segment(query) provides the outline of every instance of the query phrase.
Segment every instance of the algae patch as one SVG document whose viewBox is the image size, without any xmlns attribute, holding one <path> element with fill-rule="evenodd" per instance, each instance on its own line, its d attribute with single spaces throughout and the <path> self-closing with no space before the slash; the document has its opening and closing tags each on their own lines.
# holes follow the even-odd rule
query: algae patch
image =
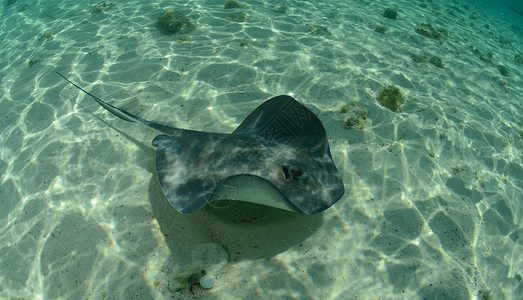
<svg viewBox="0 0 523 300">
<path fill-rule="evenodd" d="M 158 18 L 156 24 L 158 29 L 165 34 L 172 34 L 184 31 L 185 32 L 191 31 L 195 29 L 196 25 L 187 17 L 177 11 L 171 10 L 167 10 Z"/>
<path fill-rule="evenodd" d="M 392 111 L 397 112 L 399 111 L 401 106 L 405 101 L 403 95 L 401 91 L 398 87 L 394 86 L 386 86 L 379 92 L 377 98 L 380 104 L 384 107 L 388 108 Z"/>
<path fill-rule="evenodd" d="M 361 130 L 365 129 L 365 121 L 368 117 L 368 112 L 362 105 L 355 101 L 351 101 L 346 104 L 340 108 L 339 112 L 345 115 L 344 122 L 345 127 L 349 129 L 353 128 Z"/>
</svg>

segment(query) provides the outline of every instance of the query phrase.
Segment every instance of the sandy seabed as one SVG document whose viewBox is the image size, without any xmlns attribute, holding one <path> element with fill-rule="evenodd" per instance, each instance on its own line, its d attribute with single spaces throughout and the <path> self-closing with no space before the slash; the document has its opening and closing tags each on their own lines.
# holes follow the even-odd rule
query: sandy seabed
<svg viewBox="0 0 523 300">
<path fill-rule="evenodd" d="M 53 299 L 174 299 L 192 297 L 207 299 L 335 299 L 454 298 L 515 299 L 523 293 L 523 190 L 522 144 L 523 66 L 513 58 L 522 54 L 523 18 L 506 7 L 474 1 L 305 1 L 242 1 L 242 8 L 224 9 L 225 0 L 188 1 L 114 1 L 114 8 L 107 1 L 102 13 L 91 13 L 99 1 L 18 1 L 0 9 L 0 49 L 0 298 Z M 181 215 L 168 204 L 156 177 L 154 163 L 155 148 L 149 143 L 158 134 L 149 128 L 119 120 L 56 75 L 57 70 L 96 95 L 143 118 L 181 128 L 231 133 L 254 108 L 275 95 L 289 94 L 316 113 L 325 126 L 334 160 L 343 175 L 346 193 L 338 203 L 321 214 L 307 216 L 250 204 L 235 203 L 225 208 L 211 206 L 193 215 Z M 165 36 L 154 23 L 166 9 L 178 10 L 198 25 L 194 30 Z M 386 86 L 399 86 L 406 101 L 396 113 L 380 105 L 377 95 Z M 215 285 L 209 291 L 191 284 L 202 270 L 215 278 Z M 345 120 L 355 115 L 340 110 L 348 103 L 367 114 L 349 129 Z M 430 24 L 441 34 L 436 40 L 419 34 L 414 29 L 424 23 Z M 383 17 L 383 11 L 392 5 L 399 12 L 396 20 Z M 230 14 L 244 12 L 245 22 L 232 21 Z M 377 25 L 385 26 L 385 34 L 374 31 Z M 436 66 L 434 57 L 440 58 L 443 66 Z"/>
</svg>

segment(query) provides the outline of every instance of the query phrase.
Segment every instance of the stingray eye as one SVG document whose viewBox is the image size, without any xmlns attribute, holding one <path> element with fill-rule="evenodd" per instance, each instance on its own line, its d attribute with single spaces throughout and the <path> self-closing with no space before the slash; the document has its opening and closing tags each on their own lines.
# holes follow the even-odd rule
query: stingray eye
<svg viewBox="0 0 523 300">
<path fill-rule="evenodd" d="M 290 179 L 299 179 L 303 174 L 304 173 L 302 169 L 297 167 L 292 167 L 287 165 L 283 165 L 282 167 L 282 171 L 285 178 L 285 179 L 289 180 Z"/>
<path fill-rule="evenodd" d="M 289 180 L 291 176 L 289 167 L 285 165 L 283 165 L 282 168 L 283 174 L 285 178 L 285 179 Z"/>
<path fill-rule="evenodd" d="M 304 172 L 300 169 L 296 168 L 295 169 L 291 169 L 291 172 L 294 177 L 300 177 L 303 173 Z"/>
</svg>

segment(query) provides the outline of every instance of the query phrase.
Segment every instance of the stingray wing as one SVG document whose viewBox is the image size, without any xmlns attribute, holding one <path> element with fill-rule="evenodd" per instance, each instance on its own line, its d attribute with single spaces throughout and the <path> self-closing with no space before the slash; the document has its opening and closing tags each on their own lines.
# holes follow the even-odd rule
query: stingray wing
<svg viewBox="0 0 523 300">
<path fill-rule="evenodd" d="M 255 134 L 267 140 L 274 140 L 280 143 L 309 150 L 313 155 L 317 156 L 330 155 L 327 136 L 322 123 L 315 114 L 290 96 L 284 95 L 280 95 L 267 100 L 246 117 L 244 121 L 234 130 L 232 134 Z"/>
</svg>

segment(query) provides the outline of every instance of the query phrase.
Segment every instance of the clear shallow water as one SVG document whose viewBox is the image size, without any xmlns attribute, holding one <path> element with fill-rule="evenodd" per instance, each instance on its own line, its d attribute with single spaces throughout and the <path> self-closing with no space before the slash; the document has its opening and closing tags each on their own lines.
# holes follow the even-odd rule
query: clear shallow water
<svg viewBox="0 0 523 300">
<path fill-rule="evenodd" d="M 247 2 L 245 8 L 230 10 L 223 9 L 224 1 L 122 2 L 101 14 L 90 14 L 97 2 L 18 2 L 3 8 L 0 24 L 1 79 L 0 122 L 0 298 L 173 298 L 193 295 L 186 288 L 177 292 L 175 279 L 193 271 L 194 262 L 209 243 L 221 245 L 227 253 L 226 264 L 211 268 L 217 284 L 209 291 L 194 287 L 192 291 L 199 297 L 220 299 L 276 297 L 299 298 L 467 298 L 472 297 L 515 298 L 522 293 L 522 214 L 522 65 L 513 60 L 516 53 L 522 55 L 523 18 L 502 5 L 461 1 L 431 3 L 423 1 L 327 1 L 319 4 L 315 1 Z M 55 75 L 58 70 L 96 94 L 145 118 L 184 128 L 230 133 L 252 109 L 273 95 L 291 93 L 320 117 L 327 130 L 335 162 L 344 175 L 346 194 L 334 207 L 321 214 L 308 217 L 250 205 L 236 205 L 224 211 L 213 207 L 191 216 L 180 215 L 169 206 L 155 177 L 152 141 L 156 133 L 144 127 L 118 120 Z M 184 43 L 180 35 L 165 36 L 153 25 L 164 9 L 177 9 L 199 24 Z M 398 85 L 407 100 L 398 113 L 381 107 L 376 98 L 383 85 Z M 355 100 L 369 113 L 361 128 L 346 129 L 340 107 Z M 448 35 L 437 41 L 417 34 L 413 29 L 423 22 L 448 31 Z M 413 61 L 411 53 L 441 58 L 445 68 Z M 236 23 L 226 19 L 233 10 L 246 12 L 246 22 Z M 383 18 L 382 11 L 391 6 L 398 8 L 398 21 Z M 378 24 L 388 27 L 384 35 L 373 31 Z M 502 76 L 497 65 L 505 65 L 509 76 Z M 273 11 L 280 5 L 288 7 L 286 13 Z M 477 51 L 491 60 L 483 61 Z"/>
</svg>

